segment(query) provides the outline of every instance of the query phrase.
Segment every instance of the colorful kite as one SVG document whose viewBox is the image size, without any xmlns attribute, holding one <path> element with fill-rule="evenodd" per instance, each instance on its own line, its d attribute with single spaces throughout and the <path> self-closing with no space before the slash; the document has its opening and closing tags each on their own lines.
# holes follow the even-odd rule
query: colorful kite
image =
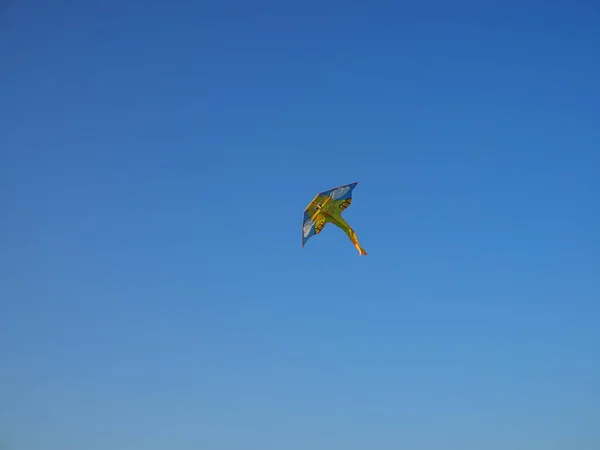
<svg viewBox="0 0 600 450">
<path fill-rule="evenodd" d="M 352 192 L 358 183 L 356 182 L 335 188 L 319 193 L 307 207 L 304 212 L 302 246 L 303 247 L 312 236 L 319 234 L 327 223 L 333 223 L 344 231 L 357 249 L 360 255 L 367 255 L 367 252 L 360 246 L 356 234 L 346 221 L 341 217 L 341 213 L 352 203 Z"/>
</svg>

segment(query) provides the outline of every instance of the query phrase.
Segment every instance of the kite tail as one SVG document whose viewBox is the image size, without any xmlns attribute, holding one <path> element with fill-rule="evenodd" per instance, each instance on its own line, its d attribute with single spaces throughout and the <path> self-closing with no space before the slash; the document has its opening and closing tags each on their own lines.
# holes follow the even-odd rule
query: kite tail
<svg viewBox="0 0 600 450">
<path fill-rule="evenodd" d="M 364 256 L 368 255 L 368 254 L 365 249 L 361 247 L 355 232 L 354 231 L 350 226 L 347 225 L 343 227 L 348 236 L 358 251 L 360 256 Z"/>
<path fill-rule="evenodd" d="M 347 235 L 351 241 L 358 251 L 360 256 L 366 256 L 367 254 L 366 250 L 360 246 L 358 239 L 354 231 L 344 219 L 338 216 L 334 218 L 332 217 L 330 218 L 331 222 L 341 228 Z"/>
<path fill-rule="evenodd" d="M 368 254 L 365 249 L 361 247 L 359 243 L 355 233 L 352 233 L 352 235 L 350 238 L 354 245 L 358 251 L 360 256 L 364 256 L 368 255 Z"/>
<path fill-rule="evenodd" d="M 367 256 L 368 254 L 365 249 L 361 247 L 357 242 L 355 245 L 355 246 L 359 252 L 360 255 L 363 256 Z"/>
</svg>

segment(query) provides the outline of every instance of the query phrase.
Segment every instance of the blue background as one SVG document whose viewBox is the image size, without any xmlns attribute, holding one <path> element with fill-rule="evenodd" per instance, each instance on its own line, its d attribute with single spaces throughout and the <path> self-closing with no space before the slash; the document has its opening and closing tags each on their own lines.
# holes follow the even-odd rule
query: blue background
<svg viewBox="0 0 600 450">
<path fill-rule="evenodd" d="M 494 450 L 597 450 L 600 446 L 600 207 L 600 57 L 600 9 L 594 1 L 365 3 L 329 2 L 151 2 L 106 0 L 101 2 L 4 1 L 0 10 L 0 136 L 2 213 L 0 223 L 0 448 L 11 450 L 280 450 L 329 449 Z M 329 227 L 301 248 L 302 210 L 319 191 L 359 180 L 352 205 L 344 214 L 370 256 L 361 257 L 341 230 Z"/>
</svg>

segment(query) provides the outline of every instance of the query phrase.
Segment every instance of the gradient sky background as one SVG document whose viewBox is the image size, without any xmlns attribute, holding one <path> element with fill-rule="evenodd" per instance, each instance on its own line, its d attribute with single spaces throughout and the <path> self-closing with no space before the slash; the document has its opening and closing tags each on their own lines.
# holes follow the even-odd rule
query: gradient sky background
<svg viewBox="0 0 600 450">
<path fill-rule="evenodd" d="M 365 450 L 597 450 L 600 446 L 600 56 L 600 8 L 594 1 L 480 2 L 401 2 L 352 4 L 345 2 L 53 2 L 4 0 L 0 9 L 0 134 L 2 214 L 0 224 L 0 449 L 5 450 Z M 347 217 L 370 256 L 362 258 L 341 230 L 329 227 L 301 249 L 302 211 L 318 191 L 359 180 Z"/>
</svg>

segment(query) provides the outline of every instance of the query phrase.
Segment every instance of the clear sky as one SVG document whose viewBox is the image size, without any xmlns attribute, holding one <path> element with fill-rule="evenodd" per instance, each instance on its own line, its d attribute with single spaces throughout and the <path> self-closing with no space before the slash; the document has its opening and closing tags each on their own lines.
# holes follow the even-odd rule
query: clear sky
<svg viewBox="0 0 600 450">
<path fill-rule="evenodd" d="M 53 2 L 5 0 L 0 9 L 0 196 L 0 449 L 5 450 L 398 450 L 597 450 L 600 446 L 600 26 L 600 8 L 594 1 L 436 2 L 173 2 L 143 1 Z M 301 249 L 301 223 L 304 208 L 319 191 L 359 180 L 352 205 L 344 214 L 370 256 L 361 257 L 341 230 L 329 226 Z"/>
</svg>

